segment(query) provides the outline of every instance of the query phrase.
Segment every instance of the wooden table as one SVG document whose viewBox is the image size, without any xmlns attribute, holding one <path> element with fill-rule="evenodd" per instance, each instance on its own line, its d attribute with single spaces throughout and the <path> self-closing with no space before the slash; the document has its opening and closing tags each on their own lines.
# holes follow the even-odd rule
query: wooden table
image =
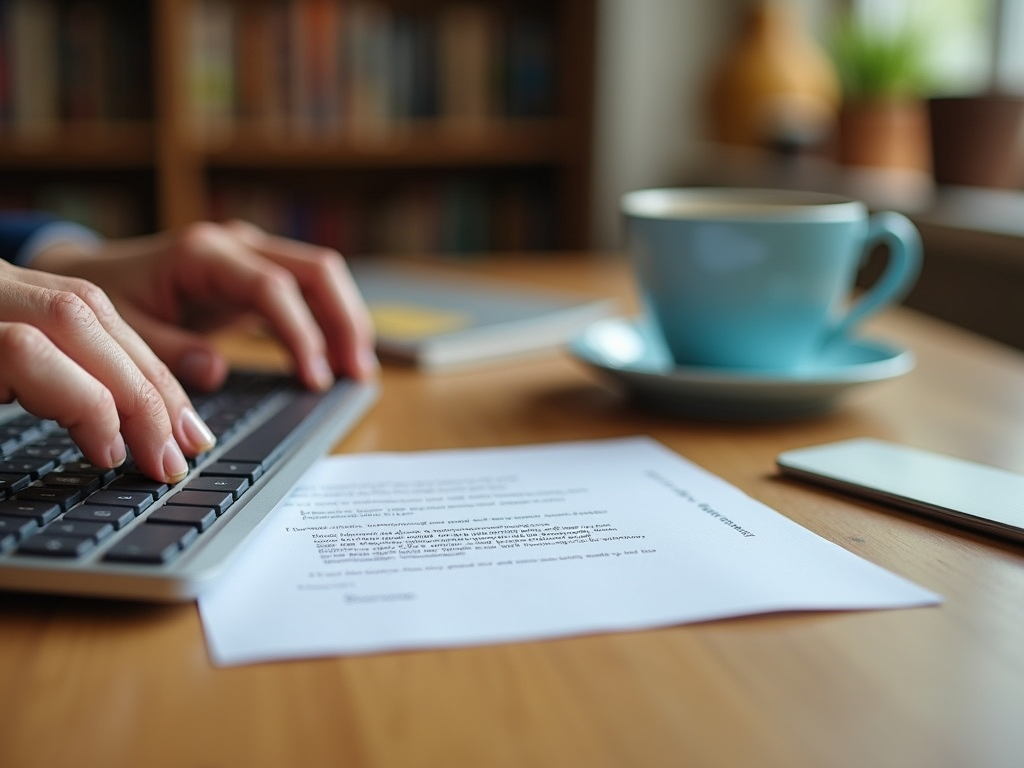
<svg viewBox="0 0 1024 768">
<path fill-rule="evenodd" d="M 785 449 L 859 435 L 872 435 L 1024 471 L 1024 356 L 909 311 L 897 310 L 877 321 L 872 333 L 910 345 L 919 361 L 911 375 L 850 392 L 837 412 L 815 420 L 776 424 L 700 423 L 638 410 L 577 361 L 562 353 L 470 373 L 424 375 L 403 367 L 384 370 L 382 400 L 337 450 L 351 452 L 499 445 L 649 434 L 831 541 L 945 596 L 942 607 L 910 610 L 772 615 L 641 632 L 444 651 L 413 652 L 217 669 L 209 663 L 195 605 L 145 606 L 33 596 L 0 595 L 0 766 L 7 768 L 78 766 L 266 766 L 275 768 L 325 766 L 513 766 L 709 766 L 736 767 L 1024 766 L 1024 549 L 781 479 L 772 469 L 775 455 Z M 619 295 L 630 308 L 632 283 L 616 257 L 502 259 L 488 266 L 490 273 L 601 295 Z"/>
</svg>

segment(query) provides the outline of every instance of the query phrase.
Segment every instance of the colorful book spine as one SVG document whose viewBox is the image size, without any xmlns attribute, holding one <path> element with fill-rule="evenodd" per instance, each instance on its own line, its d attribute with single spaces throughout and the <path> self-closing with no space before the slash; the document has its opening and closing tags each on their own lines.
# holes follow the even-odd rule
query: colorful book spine
<svg viewBox="0 0 1024 768">
<path fill-rule="evenodd" d="M 7 38 L 9 44 L 10 126 L 17 137 L 28 141 L 51 138 L 58 128 L 60 118 L 57 8 L 53 0 L 11 0 L 7 8 L 6 25 L 9 31 Z"/>
<path fill-rule="evenodd" d="M 210 140 L 224 140 L 233 130 L 236 117 L 236 45 L 237 17 L 234 4 L 227 0 L 201 0 L 194 5 L 189 30 L 189 62 L 188 83 L 193 124 L 199 137 Z"/>
<path fill-rule="evenodd" d="M 190 55 L 191 99 L 197 124 L 213 123 L 215 128 L 252 129 L 252 115 L 261 115 L 260 124 L 285 125 L 292 136 L 308 138 L 345 137 L 356 139 L 386 135 L 412 122 L 435 121 L 451 128 L 479 127 L 489 121 L 506 118 L 540 118 L 552 116 L 554 72 L 555 14 L 517 9 L 516 5 L 463 0 L 441 5 L 393 4 L 385 0 L 200 0 L 192 6 L 193 49 Z"/>
<path fill-rule="evenodd" d="M 138 3 L 91 0 L 0 0 L 0 129 L 25 141 L 52 140 L 64 126 L 101 125 L 123 120 L 139 120 L 152 113 L 150 90 L 152 52 L 140 43 L 148 24 L 147 9 Z"/>
<path fill-rule="evenodd" d="M 463 178 L 439 178 L 433 181 L 419 180 L 385 190 L 364 189 L 316 194 L 285 190 L 271 182 L 262 185 L 222 183 L 213 190 L 208 216 L 214 220 L 240 218 L 252 221 L 269 231 L 332 247 L 350 255 L 386 253 L 393 254 L 459 253 L 468 254 L 493 251 L 545 250 L 555 248 L 553 202 L 546 184 L 515 179 L 486 183 L 469 174 Z"/>
</svg>

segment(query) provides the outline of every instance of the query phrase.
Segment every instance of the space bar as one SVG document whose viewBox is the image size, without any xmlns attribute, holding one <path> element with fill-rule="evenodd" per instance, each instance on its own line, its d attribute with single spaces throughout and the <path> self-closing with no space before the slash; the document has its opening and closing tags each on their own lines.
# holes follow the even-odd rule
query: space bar
<svg viewBox="0 0 1024 768">
<path fill-rule="evenodd" d="M 284 407 L 218 458 L 222 461 L 247 462 L 259 462 L 265 469 L 275 462 L 287 446 L 289 435 L 317 408 L 324 396 L 313 392 L 305 392 L 299 394 Z"/>
</svg>

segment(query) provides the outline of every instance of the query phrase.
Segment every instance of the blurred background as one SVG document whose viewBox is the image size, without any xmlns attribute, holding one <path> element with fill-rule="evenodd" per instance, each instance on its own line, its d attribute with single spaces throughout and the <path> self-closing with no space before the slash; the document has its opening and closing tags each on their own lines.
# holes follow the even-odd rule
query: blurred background
<svg viewBox="0 0 1024 768">
<path fill-rule="evenodd" d="M 346 254 L 475 254 L 490 251 L 616 250 L 622 246 L 617 200 L 627 189 L 692 184 L 817 188 L 863 197 L 874 208 L 894 208 L 912 215 L 926 237 L 928 267 L 910 303 L 1020 346 L 1014 305 L 1020 290 L 1024 206 L 1021 131 L 1024 106 L 1024 0 L 534 0 L 0 0 L 0 206 L 49 209 L 112 236 L 133 235 L 205 218 L 245 217 L 277 232 L 337 247 Z"/>
<path fill-rule="evenodd" d="M 693 180 L 843 188 L 880 204 L 920 210 L 934 202 L 936 175 L 941 186 L 965 185 L 1020 190 L 1024 177 L 1021 173 L 1021 100 L 1024 90 L 1024 3 L 1014 0 L 795 0 L 788 2 L 653 0 L 604 0 L 599 44 L 595 212 L 613 211 L 615 198 L 623 189 Z M 947 138 L 954 110 L 961 108 L 961 134 Z M 597 224 L 600 243 L 614 243 L 614 228 Z M 933 149 L 963 155 L 965 159 L 940 157 L 936 166 Z M 942 125 L 931 125 L 938 101 L 942 107 Z M 934 148 L 933 131 L 946 131 Z"/>
</svg>

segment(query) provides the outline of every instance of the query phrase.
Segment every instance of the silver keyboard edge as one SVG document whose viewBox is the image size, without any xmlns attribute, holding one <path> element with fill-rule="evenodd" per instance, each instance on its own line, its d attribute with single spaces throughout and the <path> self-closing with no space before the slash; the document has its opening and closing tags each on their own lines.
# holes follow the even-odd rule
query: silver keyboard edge
<svg viewBox="0 0 1024 768">
<path fill-rule="evenodd" d="M 351 431 L 379 398 L 380 384 L 350 382 L 344 393 L 323 412 L 317 412 L 317 420 L 311 431 L 255 484 L 256 492 L 237 510 L 229 511 L 231 517 L 209 542 L 192 552 L 187 552 L 164 567 L 122 564 L 93 564 L 86 568 L 77 568 L 72 564 L 22 565 L 9 561 L 0 562 L 0 590 L 169 603 L 192 601 L 220 575 L 243 547 L 243 543 L 266 518 L 277 503 L 313 463 L 325 455 L 336 442 Z"/>
</svg>

